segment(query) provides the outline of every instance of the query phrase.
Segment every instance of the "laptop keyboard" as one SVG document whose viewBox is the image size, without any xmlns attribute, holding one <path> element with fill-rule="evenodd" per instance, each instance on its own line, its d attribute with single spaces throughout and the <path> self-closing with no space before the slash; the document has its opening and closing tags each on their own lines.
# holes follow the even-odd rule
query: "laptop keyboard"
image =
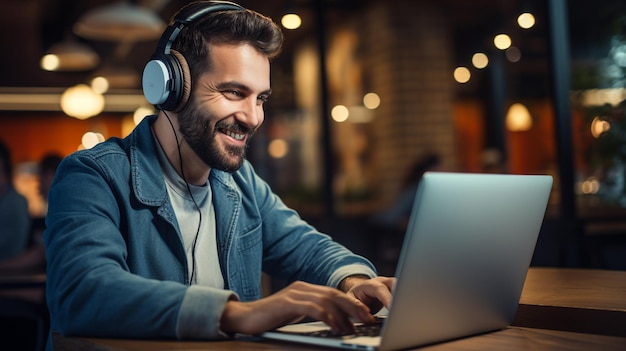
<svg viewBox="0 0 626 351">
<path fill-rule="evenodd" d="M 374 337 L 379 336 L 383 325 L 384 318 L 380 318 L 376 317 L 376 321 L 372 323 L 355 324 L 355 333 L 343 333 L 335 332 L 330 329 L 323 330 L 307 333 L 305 335 L 328 338 L 354 337 L 361 337 L 365 336 Z"/>
</svg>

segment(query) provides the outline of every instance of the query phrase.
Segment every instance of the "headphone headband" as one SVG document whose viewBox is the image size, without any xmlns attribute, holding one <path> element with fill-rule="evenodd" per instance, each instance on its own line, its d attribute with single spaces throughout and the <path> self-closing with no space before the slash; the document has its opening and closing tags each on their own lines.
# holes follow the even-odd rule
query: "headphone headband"
<svg viewBox="0 0 626 351">
<path fill-rule="evenodd" d="M 189 74 L 187 64 L 181 54 L 172 55 L 171 47 L 182 29 L 200 18 L 211 13 L 222 11 L 242 11 L 246 8 L 229 1 L 200 1 L 189 4 L 177 13 L 162 35 L 157 46 L 156 51 L 149 62 L 145 66 L 142 79 L 142 84 L 144 95 L 149 102 L 159 109 L 173 109 L 180 110 L 186 103 L 191 85 Z"/>
<path fill-rule="evenodd" d="M 235 3 L 228 1 L 219 1 L 215 0 L 213 1 L 192 3 L 180 11 L 175 17 L 173 21 L 175 23 L 188 24 L 195 21 L 198 17 L 202 17 L 209 13 L 221 11 L 245 10 L 245 8 Z"/>
<path fill-rule="evenodd" d="M 171 46 L 174 42 L 182 29 L 187 25 L 196 21 L 197 19 L 214 12 L 244 10 L 246 9 L 235 3 L 228 1 L 202 1 L 192 3 L 184 8 L 176 14 L 171 23 L 161 36 L 157 49 L 157 53 L 161 53 L 168 54 Z"/>
</svg>

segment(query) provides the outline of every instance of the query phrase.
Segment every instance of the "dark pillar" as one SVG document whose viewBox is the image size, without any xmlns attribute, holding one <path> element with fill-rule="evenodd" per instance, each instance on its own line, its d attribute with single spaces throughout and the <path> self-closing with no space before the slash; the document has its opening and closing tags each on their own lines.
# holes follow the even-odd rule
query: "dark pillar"
<svg viewBox="0 0 626 351">
<path fill-rule="evenodd" d="M 570 55 L 566 0 L 552 0 L 548 1 L 550 21 L 550 36 L 553 100 L 555 119 L 556 144 L 558 155 L 558 162 L 560 189 L 560 219 L 562 224 L 559 235 L 561 243 L 561 247 L 559 260 L 561 265 L 576 265 L 577 260 L 573 260 L 569 257 L 569 253 L 580 253 L 581 247 L 582 231 L 578 224 L 575 195 L 574 191 L 575 187 L 572 132 L 571 111 L 569 95 L 570 91 Z"/>
<path fill-rule="evenodd" d="M 333 186 L 333 180 L 334 158 L 332 150 L 332 140 L 331 121 L 329 113 L 330 109 L 329 102 L 327 71 L 325 57 L 326 59 L 326 28 L 325 13 L 326 9 L 325 0 L 316 0 L 316 10 L 317 38 L 319 55 L 321 95 L 321 105 L 322 131 L 323 163 L 324 181 L 323 185 L 325 212 L 328 217 L 335 217 L 335 212 Z"/>
<path fill-rule="evenodd" d="M 492 53 L 489 68 L 489 86 L 490 90 L 487 114 L 487 120 L 485 124 L 486 140 L 485 148 L 499 150 L 501 165 L 507 169 L 507 151 L 505 133 L 505 98 L 506 94 L 505 73 L 505 62 L 502 52 L 498 51 Z"/>
</svg>

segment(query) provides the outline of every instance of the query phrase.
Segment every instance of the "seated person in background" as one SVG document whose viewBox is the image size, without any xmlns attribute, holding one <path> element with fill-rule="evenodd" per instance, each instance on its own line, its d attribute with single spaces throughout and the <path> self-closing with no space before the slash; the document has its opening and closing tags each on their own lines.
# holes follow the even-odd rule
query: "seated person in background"
<svg viewBox="0 0 626 351">
<path fill-rule="evenodd" d="M 10 150 L 4 143 L 0 142 L 0 263 L 16 256 L 23 252 L 27 247 L 31 225 L 31 221 L 26 198 L 17 192 L 13 184 L 12 162 Z"/>
<path fill-rule="evenodd" d="M 188 65 L 185 81 L 190 93 L 188 98 L 157 99 L 158 115 L 147 117 L 124 139 L 113 138 L 92 148 L 70 154 L 60 165 L 50 192 L 46 231 L 44 237 L 48 262 L 47 299 L 51 320 L 51 331 L 69 335 L 142 338 L 219 339 L 238 333 L 255 334 L 298 320 L 306 316 L 326 322 L 338 331 L 353 331 L 351 320 L 366 322 L 383 306 L 389 306 L 394 278 L 377 276 L 372 264 L 313 228 L 282 202 L 256 173 L 245 157 L 247 142 L 264 120 L 263 104 L 270 96 L 270 60 L 278 54 L 282 44 L 282 34 L 276 24 L 261 14 L 231 5 L 225 10 L 204 11 L 210 2 L 191 3 L 175 19 L 193 18 L 182 29 L 171 45 L 173 58 Z M 261 271 L 292 284 L 272 295 L 261 298 Z M 144 81 L 144 91 L 148 97 L 154 87 Z M 146 66 L 157 69 L 162 66 L 153 61 Z"/>
<path fill-rule="evenodd" d="M 38 269 L 45 269 L 45 249 L 42 237 L 45 226 L 45 216 L 33 218 L 29 241 L 27 248 L 17 255 L 9 259 L 0 262 L 0 269 L 29 269 L 33 268 Z M 58 166 L 63 157 L 55 153 L 49 153 L 44 156 L 39 163 L 38 171 L 39 179 L 39 191 L 45 204 L 47 204 L 48 194 L 54 175 Z"/>
<path fill-rule="evenodd" d="M 436 171 L 440 170 L 441 160 L 438 154 L 429 152 L 419 157 L 410 169 L 404 180 L 400 193 L 394 201 L 391 206 L 373 216 L 373 224 L 382 227 L 388 228 L 403 234 L 408 224 L 417 190 L 420 182 L 425 173 L 429 171 Z"/>
</svg>

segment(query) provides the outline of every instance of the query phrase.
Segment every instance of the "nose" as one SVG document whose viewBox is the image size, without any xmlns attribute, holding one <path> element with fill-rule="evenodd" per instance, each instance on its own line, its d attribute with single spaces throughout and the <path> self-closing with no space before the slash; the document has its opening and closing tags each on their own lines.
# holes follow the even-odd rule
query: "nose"
<svg viewBox="0 0 626 351">
<path fill-rule="evenodd" d="M 243 100 L 241 113 L 238 118 L 240 121 L 249 127 L 254 129 L 261 125 L 264 119 L 264 112 L 262 104 L 259 104 L 257 98 L 250 96 Z"/>
</svg>

